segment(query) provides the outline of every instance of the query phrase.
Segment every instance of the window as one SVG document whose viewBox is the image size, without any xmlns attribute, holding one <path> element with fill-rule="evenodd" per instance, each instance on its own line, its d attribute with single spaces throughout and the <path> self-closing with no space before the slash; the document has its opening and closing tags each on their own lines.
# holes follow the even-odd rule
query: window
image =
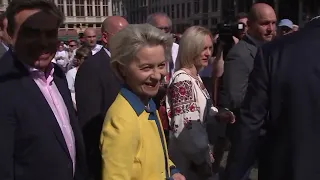
<svg viewBox="0 0 320 180">
<path fill-rule="evenodd" d="M 182 18 L 185 18 L 185 3 L 182 4 L 182 10 L 181 8 L 182 12 L 182 16 L 181 14 Z"/>
<path fill-rule="evenodd" d="M 103 0 L 102 9 L 103 7 L 103 12 L 102 16 L 108 16 L 108 1 L 110 0 Z"/>
<path fill-rule="evenodd" d="M 67 12 L 66 16 L 74 16 L 73 11 L 72 0 L 67 0 L 66 3 L 67 8 Z"/>
<path fill-rule="evenodd" d="M 209 9 L 209 4 L 208 0 L 203 0 L 202 9 L 202 13 L 208 13 Z"/>
<path fill-rule="evenodd" d="M 202 24 L 203 26 L 207 26 L 208 24 L 208 19 L 202 19 Z"/>
<path fill-rule="evenodd" d="M 95 0 L 95 16 L 101 16 L 100 5 L 100 1 L 99 0 Z"/>
<path fill-rule="evenodd" d="M 211 11 L 213 12 L 217 12 L 218 10 L 218 0 L 212 0 L 211 3 Z"/>
<path fill-rule="evenodd" d="M 174 14 L 175 10 L 174 9 L 174 5 L 171 5 L 171 15 L 173 20 L 175 18 Z"/>
<path fill-rule="evenodd" d="M 76 14 L 76 16 L 85 16 L 84 10 L 85 12 L 84 8 L 85 8 L 83 3 L 81 1 L 83 0 L 75 0 Z"/>
<path fill-rule="evenodd" d="M 162 13 L 163 11 L 165 14 L 166 10 L 164 6 L 162 9 Z"/>
<path fill-rule="evenodd" d="M 199 5 L 200 7 L 200 2 L 199 1 L 201 0 L 195 0 L 194 3 L 194 13 L 197 14 L 200 12 L 200 8 Z"/>
<path fill-rule="evenodd" d="M 64 14 L 64 9 L 63 0 L 58 0 L 57 3 L 57 5 L 60 11 Z"/>
<path fill-rule="evenodd" d="M 218 22 L 217 18 L 211 18 L 211 25 L 216 25 Z"/>
<path fill-rule="evenodd" d="M 87 16 L 93 16 L 93 11 L 92 0 L 87 0 Z"/>
<path fill-rule="evenodd" d="M 194 25 L 199 25 L 199 20 L 194 20 Z"/>
<path fill-rule="evenodd" d="M 177 15 L 176 13 L 177 18 L 180 18 L 180 4 L 178 4 L 176 5 Z"/>
<path fill-rule="evenodd" d="M 170 8 L 168 4 L 166 7 L 166 13 L 169 14 L 170 12 Z"/>
<path fill-rule="evenodd" d="M 187 4 L 187 17 L 190 17 L 191 10 L 191 6 L 189 1 Z"/>
</svg>

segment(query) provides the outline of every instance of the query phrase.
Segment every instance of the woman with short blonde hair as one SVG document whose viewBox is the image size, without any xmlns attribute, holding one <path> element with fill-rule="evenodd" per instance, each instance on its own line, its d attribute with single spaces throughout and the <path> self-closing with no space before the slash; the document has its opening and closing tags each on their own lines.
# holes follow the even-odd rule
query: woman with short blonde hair
<svg viewBox="0 0 320 180">
<path fill-rule="evenodd" d="M 102 180 L 161 180 L 173 178 L 175 180 L 185 180 L 173 163 L 169 159 L 164 135 L 155 104 L 151 98 L 157 94 L 162 79 L 166 74 L 166 55 L 170 54 L 170 50 L 173 42 L 172 38 L 158 29 L 148 24 L 134 24 L 128 26 L 113 36 L 111 39 L 109 48 L 111 53 L 111 65 L 117 76 L 121 79 L 124 84 L 115 100 L 107 112 L 104 123 L 101 135 L 102 171 Z"/>
<path fill-rule="evenodd" d="M 209 30 L 200 26 L 192 26 L 185 31 L 180 40 L 180 44 L 176 64 L 177 68 L 168 86 L 168 92 L 166 98 L 166 104 L 168 116 L 171 128 L 169 150 L 170 157 L 179 168 L 188 180 L 206 180 L 212 177 L 212 173 L 211 166 L 213 162 L 213 155 L 210 148 L 206 126 L 209 122 L 215 122 L 215 115 L 230 115 L 225 120 L 233 121 L 233 117 L 230 111 L 219 112 L 212 104 L 210 96 L 203 83 L 199 75 L 199 71 L 208 65 L 208 62 L 212 56 L 213 48 L 212 36 Z"/>
<path fill-rule="evenodd" d="M 181 69 L 181 67 L 192 67 L 195 63 L 197 56 L 202 52 L 204 47 L 204 43 L 203 42 L 205 37 L 208 37 L 212 38 L 211 32 L 207 29 L 203 27 L 199 26 L 192 26 L 185 31 L 181 39 L 180 40 L 179 49 L 176 64 L 176 71 Z M 212 50 L 213 46 L 212 48 L 211 46 L 211 52 Z"/>
<path fill-rule="evenodd" d="M 134 59 L 137 53 L 141 48 L 145 46 L 156 45 L 161 45 L 164 49 L 165 57 L 167 60 L 170 58 L 173 39 L 167 35 L 161 34 L 153 28 L 146 24 L 142 26 L 138 24 L 132 24 L 129 29 L 126 29 L 118 33 L 117 34 L 118 39 L 112 38 L 110 44 L 110 51 L 114 52 L 111 58 L 111 66 L 117 76 L 120 80 L 124 81 L 123 77 L 120 71 L 119 66 L 127 66 L 133 58 Z M 122 39 L 123 41 L 117 40 Z"/>
</svg>

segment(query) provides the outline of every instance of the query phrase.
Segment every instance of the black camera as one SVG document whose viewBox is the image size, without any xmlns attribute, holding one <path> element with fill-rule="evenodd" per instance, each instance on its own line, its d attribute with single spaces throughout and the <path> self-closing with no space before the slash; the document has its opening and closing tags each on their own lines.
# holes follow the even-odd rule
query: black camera
<svg viewBox="0 0 320 180">
<path fill-rule="evenodd" d="M 226 44 L 233 43 L 233 39 L 232 36 L 238 37 L 239 33 L 243 32 L 245 29 L 245 24 L 243 23 L 237 23 L 233 24 L 227 23 L 221 23 L 217 25 L 217 29 L 219 36 L 219 40 L 225 43 Z"/>
<path fill-rule="evenodd" d="M 215 48 L 222 47 L 224 57 L 226 57 L 229 51 L 233 46 L 235 43 L 233 39 L 233 35 L 234 36 L 238 38 L 240 33 L 242 33 L 245 29 L 245 24 L 243 23 L 219 23 L 221 24 L 217 24 L 217 27 L 216 31 L 219 35 L 219 37 L 215 46 Z"/>
</svg>

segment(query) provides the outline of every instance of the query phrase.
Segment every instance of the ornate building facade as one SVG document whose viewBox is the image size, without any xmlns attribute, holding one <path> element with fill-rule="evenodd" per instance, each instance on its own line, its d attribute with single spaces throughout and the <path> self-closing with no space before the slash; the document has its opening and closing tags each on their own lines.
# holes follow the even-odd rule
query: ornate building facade
<svg viewBox="0 0 320 180">
<path fill-rule="evenodd" d="M 123 16 L 125 12 L 122 2 L 122 0 L 51 0 L 55 2 L 58 7 L 64 14 L 66 18 L 64 24 L 60 28 L 59 32 L 60 36 L 66 37 L 63 39 L 70 38 L 74 38 L 74 36 L 78 36 L 79 33 L 83 32 L 85 28 L 90 27 L 97 28 L 97 33 L 100 34 L 100 30 L 101 24 L 105 18 L 109 17 L 107 16 L 118 15 Z M 0 0 L 0 11 L 4 12 L 8 5 L 12 0 Z"/>
<path fill-rule="evenodd" d="M 163 12 L 169 15 L 173 22 L 173 31 L 177 33 L 181 33 L 188 27 L 192 25 L 200 25 L 205 26 L 209 28 L 214 28 L 217 23 L 220 22 L 221 16 L 221 4 L 223 0 L 124 0 L 125 7 L 127 8 L 127 18 L 130 23 L 144 23 L 148 14 L 159 12 Z"/>
</svg>

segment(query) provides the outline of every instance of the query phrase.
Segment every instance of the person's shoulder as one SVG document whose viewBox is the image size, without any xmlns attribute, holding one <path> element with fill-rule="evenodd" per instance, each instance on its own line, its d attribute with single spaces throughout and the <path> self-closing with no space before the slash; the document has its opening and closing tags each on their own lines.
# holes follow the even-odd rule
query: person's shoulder
<svg viewBox="0 0 320 180">
<path fill-rule="evenodd" d="M 68 75 L 71 76 L 77 73 L 77 68 L 71 68 L 73 69 L 68 70 L 66 74 L 67 77 Z"/>
<path fill-rule="evenodd" d="M 260 52 L 266 57 L 275 56 L 275 57 L 282 53 L 285 53 L 290 52 L 288 53 L 292 55 L 294 54 L 301 53 L 306 48 L 310 49 L 310 43 L 311 45 L 313 40 L 314 42 L 316 38 L 318 43 L 319 42 L 319 38 L 310 37 L 309 32 L 307 31 L 299 31 L 290 34 L 278 37 L 277 37 L 273 40 L 264 44 L 260 47 Z M 316 44 L 320 45 L 319 43 Z"/>
<path fill-rule="evenodd" d="M 134 117 L 138 118 L 138 117 L 133 108 L 130 104 L 126 99 L 126 98 L 121 95 L 119 92 L 116 98 L 108 110 L 106 116 L 107 119 L 127 119 L 129 120 L 134 118 Z"/>
<path fill-rule="evenodd" d="M 0 64 L 1 62 L 0 69 L 0 76 L 8 76 L 6 75 L 12 76 L 10 75 L 17 72 L 12 72 L 15 71 L 19 71 L 19 70 L 16 66 L 17 63 L 15 61 L 12 55 L 13 54 L 8 51 L 0 58 Z"/>
<path fill-rule="evenodd" d="M 246 56 L 250 56 L 250 52 L 246 46 L 246 42 L 242 40 L 241 40 L 231 48 L 226 57 L 226 61 L 234 60 L 238 60 L 245 59 L 248 57 Z"/>
<path fill-rule="evenodd" d="M 248 48 L 246 48 L 247 46 L 247 42 L 243 40 L 241 40 L 231 48 L 228 54 L 237 53 L 237 54 L 241 53 Z"/>
<path fill-rule="evenodd" d="M 84 70 L 89 71 L 87 70 L 92 71 L 96 71 L 101 68 L 100 64 L 101 58 L 95 55 L 91 56 L 89 56 L 81 65 L 78 70 L 80 72 Z"/>
<path fill-rule="evenodd" d="M 191 75 L 186 74 L 188 73 L 183 70 L 179 70 L 177 71 L 173 74 L 172 81 L 172 83 L 176 83 L 186 81 L 190 81 L 193 79 L 189 76 Z"/>
</svg>

